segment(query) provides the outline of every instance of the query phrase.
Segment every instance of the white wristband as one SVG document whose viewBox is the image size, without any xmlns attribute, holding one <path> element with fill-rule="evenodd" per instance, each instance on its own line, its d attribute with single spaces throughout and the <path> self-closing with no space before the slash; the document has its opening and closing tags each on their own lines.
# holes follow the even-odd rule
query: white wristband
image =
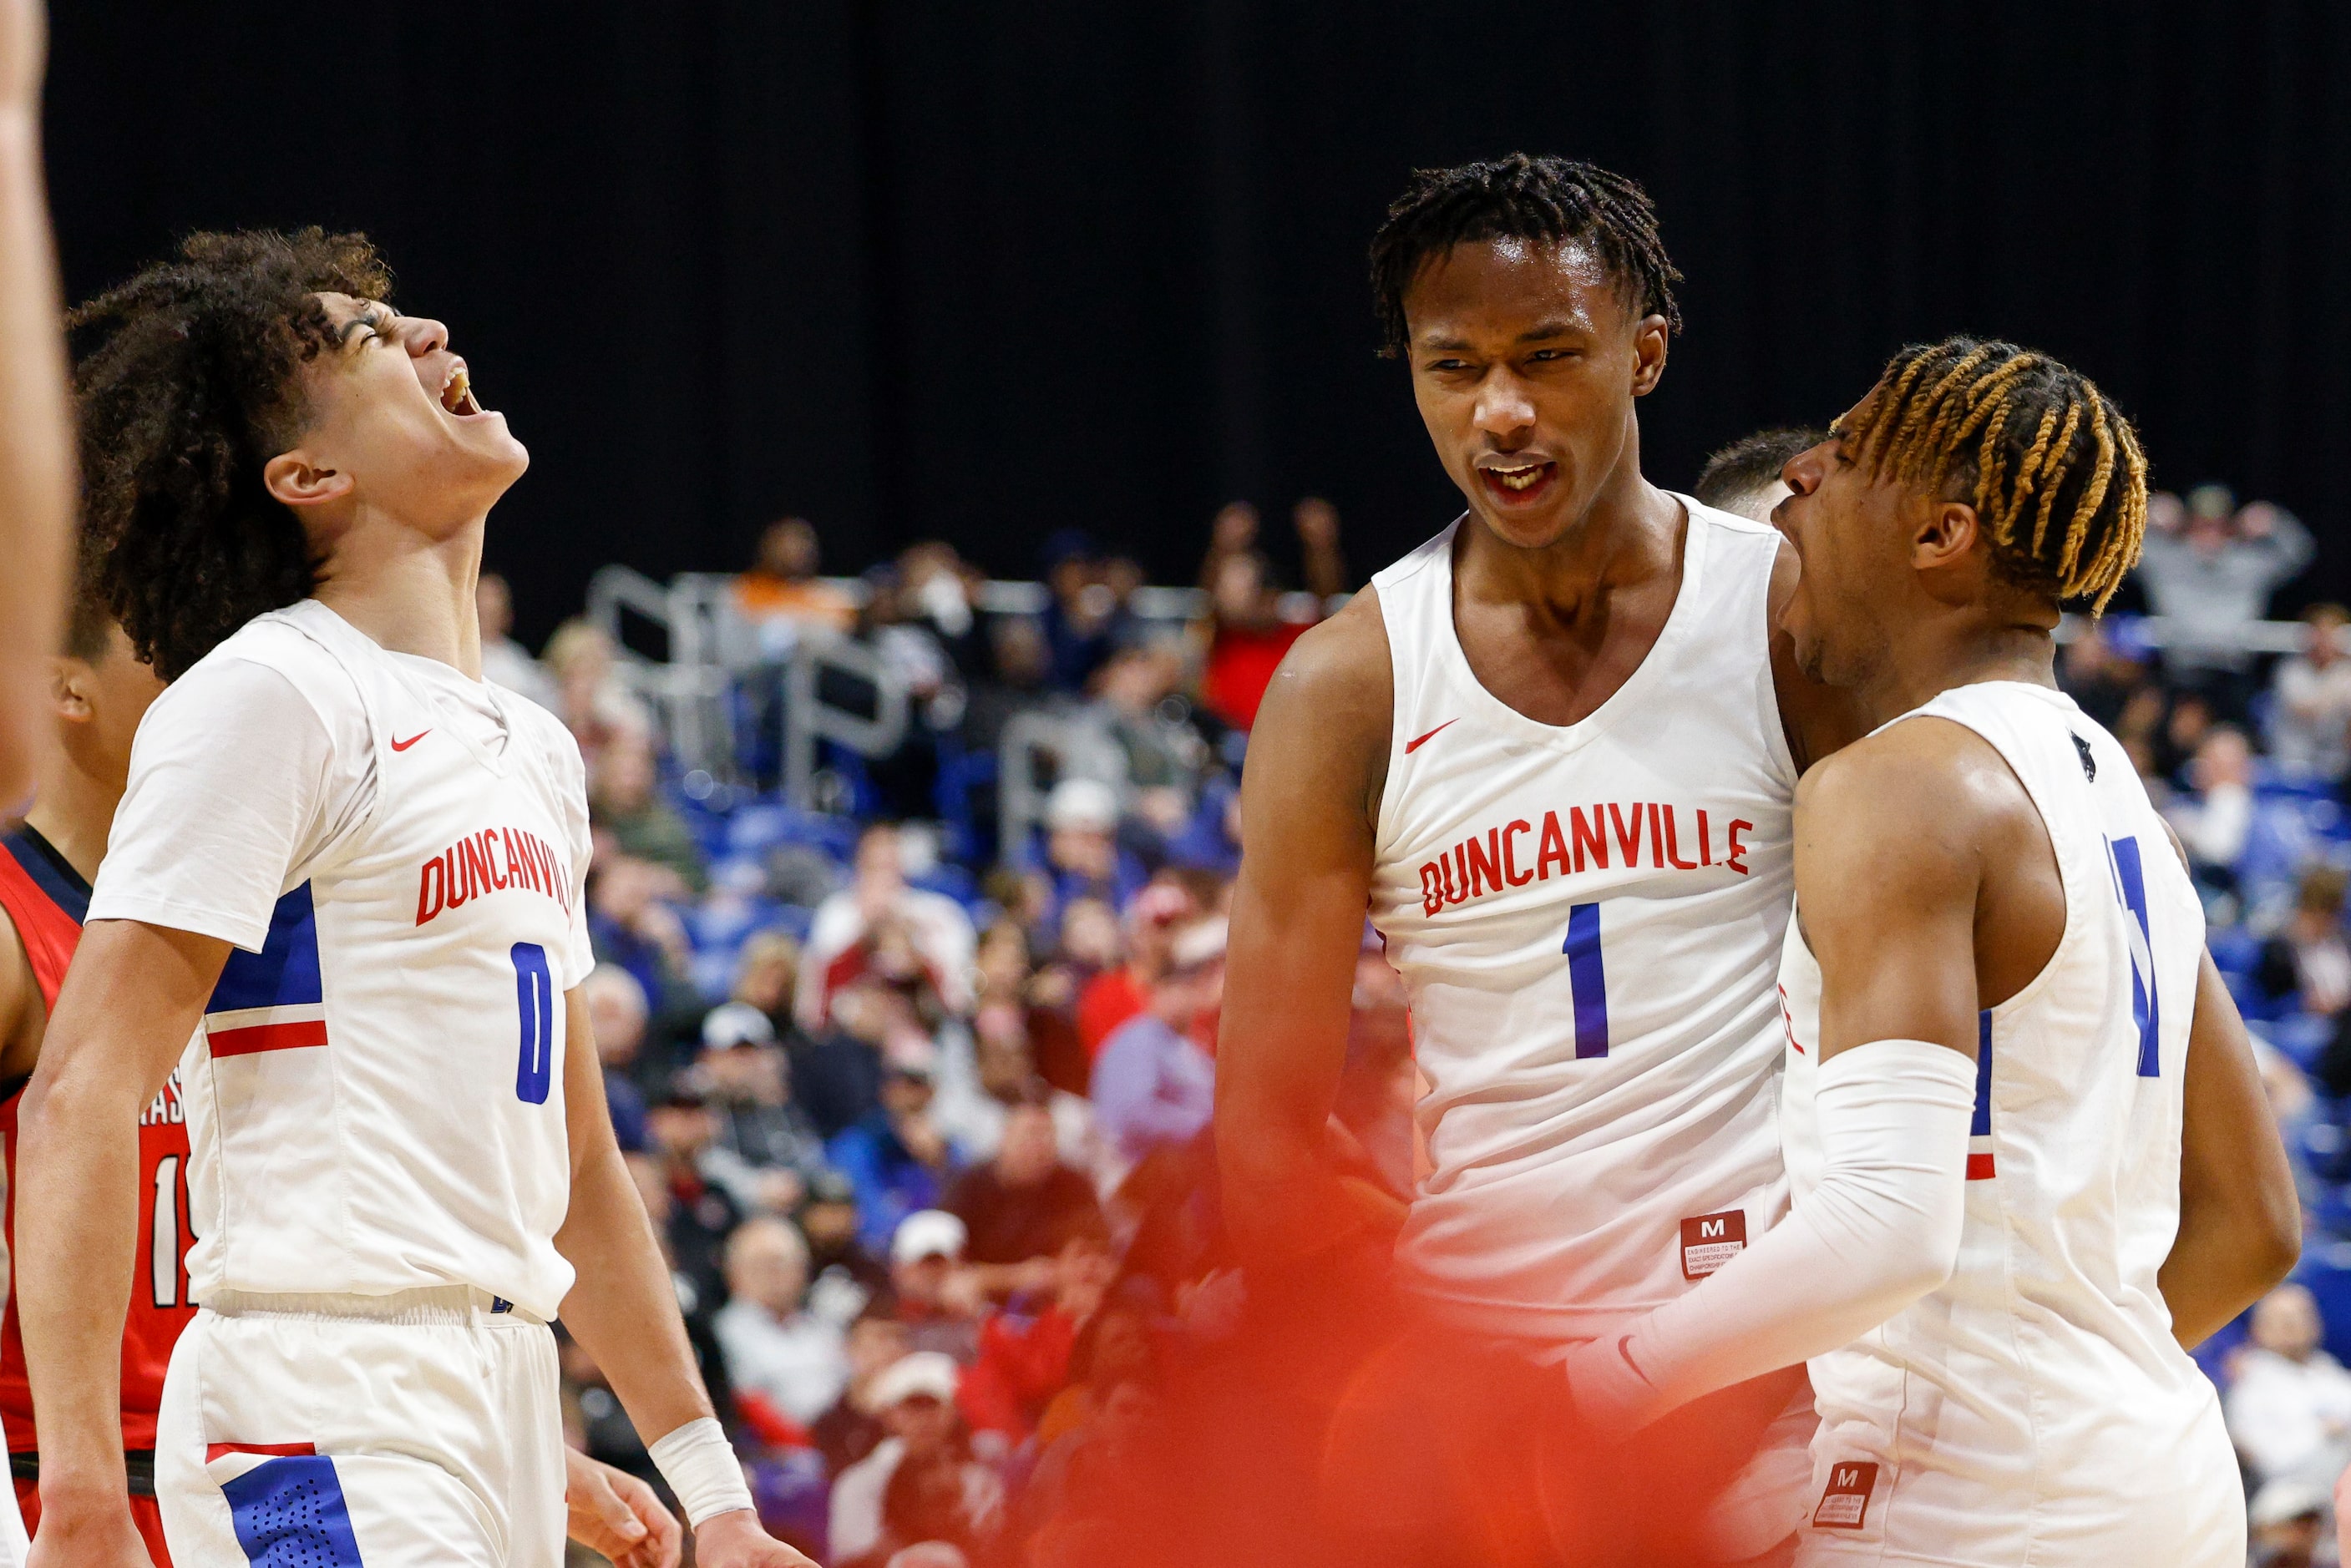
<svg viewBox="0 0 2351 1568">
<path fill-rule="evenodd" d="M 696 1527 L 715 1514 L 755 1506 L 741 1465 L 717 1420 L 705 1417 L 681 1426 L 650 1445 L 647 1452 L 679 1501 L 690 1527 Z"/>
</svg>

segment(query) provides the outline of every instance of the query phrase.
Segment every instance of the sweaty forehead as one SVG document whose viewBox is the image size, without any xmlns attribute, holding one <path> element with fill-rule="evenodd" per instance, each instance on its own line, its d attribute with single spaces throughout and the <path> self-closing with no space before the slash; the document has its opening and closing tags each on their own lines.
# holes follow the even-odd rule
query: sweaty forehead
<svg viewBox="0 0 2351 1568">
<path fill-rule="evenodd" d="M 1557 242 L 1501 237 L 1459 243 L 1426 264 L 1405 296 L 1405 312 L 1415 343 L 1499 335 L 1514 337 L 1552 324 L 1587 333 L 1626 324 L 1630 302 L 1624 284 L 1587 242 L 1577 240 Z"/>
</svg>

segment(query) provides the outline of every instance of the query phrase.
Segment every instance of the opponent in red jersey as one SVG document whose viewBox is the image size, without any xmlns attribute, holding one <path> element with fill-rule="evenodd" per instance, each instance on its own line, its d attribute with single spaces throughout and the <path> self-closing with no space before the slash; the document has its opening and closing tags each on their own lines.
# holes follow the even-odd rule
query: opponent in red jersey
<svg viewBox="0 0 2351 1568">
<path fill-rule="evenodd" d="M 14 1274 L 41 1265 L 15 1258 L 16 1119 L 23 1089 L 38 1057 L 48 1013 L 79 937 L 81 920 L 127 775 L 131 742 L 142 713 L 162 685 L 103 612 L 78 603 L 72 610 L 64 653 L 54 660 L 51 686 L 57 740 L 25 823 L 0 839 L 0 1155 L 5 1155 L 8 1190 L 4 1223 Z M 133 1516 L 156 1563 L 170 1564 L 152 1490 L 154 1416 L 172 1345 L 193 1310 L 182 1262 L 190 1241 L 184 1188 L 188 1143 L 174 1077 L 141 1117 L 141 1236 L 145 1239 L 125 1328 L 121 1368 L 121 1420 Z M 29 1532 L 39 1520 L 37 1445 L 13 1287 L 0 1327 L 0 1412 L 16 1496 Z"/>
</svg>

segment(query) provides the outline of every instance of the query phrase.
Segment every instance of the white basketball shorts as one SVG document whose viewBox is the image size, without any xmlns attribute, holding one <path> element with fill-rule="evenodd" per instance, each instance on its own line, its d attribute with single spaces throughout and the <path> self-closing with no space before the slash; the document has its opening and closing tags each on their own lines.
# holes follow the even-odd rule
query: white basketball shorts
<svg viewBox="0 0 2351 1568">
<path fill-rule="evenodd" d="M 485 1293 L 457 1286 L 381 1296 L 221 1295 L 199 1313 L 176 1343 L 162 1397 L 156 1444 L 156 1490 L 167 1540 L 177 1568 L 559 1568 L 565 1549 L 564 1470 L 555 1343 L 547 1325 Z"/>
</svg>

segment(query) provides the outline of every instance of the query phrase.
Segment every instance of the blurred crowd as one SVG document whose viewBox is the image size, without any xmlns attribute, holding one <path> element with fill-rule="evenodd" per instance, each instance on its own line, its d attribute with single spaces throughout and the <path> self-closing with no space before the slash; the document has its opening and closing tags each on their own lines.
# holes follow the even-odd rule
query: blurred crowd
<svg viewBox="0 0 2351 1568">
<path fill-rule="evenodd" d="M 849 587 L 822 575 L 817 530 L 797 517 L 769 526 L 729 600 L 745 647 L 743 790 L 688 787 L 603 631 L 571 620 L 534 657 L 513 641 L 504 584 L 483 579 L 485 670 L 562 714 L 588 758 L 598 853 L 588 892 L 599 966 L 587 986 L 616 1126 L 669 1254 L 690 1329 L 772 1528 L 831 1565 L 1091 1563 L 1165 1449 L 1166 1390 L 1233 1329 L 1242 1294 L 1223 1239 L 1209 1141 L 1227 901 L 1238 856 L 1238 780 L 1249 725 L 1281 655 L 1350 586 L 1335 511 L 1310 497 L 1293 509 L 1297 587 L 1285 591 L 1253 508 L 1236 503 L 1213 519 L 1188 623 L 1135 614 L 1140 569 L 1075 532 L 1050 540 L 1034 613 L 988 611 L 977 571 L 944 543 L 917 544 Z M 2283 511 L 2210 487 L 2154 498 L 2145 562 L 2118 612 L 2076 628 L 2060 660 L 2066 690 L 2122 740 L 2192 859 L 2218 959 L 2246 1014 L 2303 1185 L 2312 1239 L 2298 1277 L 2205 1350 L 2245 1464 L 2260 1563 L 2335 1562 L 2329 1485 L 2351 1455 L 2351 1375 L 2325 1349 L 2328 1316 L 2351 1334 L 2351 614 L 2324 603 L 2304 610 L 2297 651 L 2262 653 L 2244 633 L 2312 557 L 2308 531 Z M 887 756 L 824 752 L 825 812 L 779 799 L 776 670 L 808 639 L 861 642 L 911 694 L 906 736 Z M 1413 1085 L 1402 985 L 1367 937 L 1340 1128 L 1370 1181 L 1409 1195 Z M 572 1439 L 597 1457 L 656 1480 L 632 1428 L 583 1352 L 566 1347 Z M 1054 721 L 1034 819 L 999 831 L 995 758 L 1008 724 Z"/>
<path fill-rule="evenodd" d="M 1238 860 L 1236 774 L 1247 732 L 1280 656 L 1346 585 L 1333 509 L 1309 498 L 1292 514 L 1303 587 L 1286 593 L 1245 504 L 1217 514 L 1199 577 L 1206 611 L 1191 623 L 1146 622 L 1128 607 L 1142 573 L 1074 533 L 1050 542 L 1041 612 L 1007 617 L 980 609 L 977 574 L 944 544 L 917 545 L 850 590 L 820 576 L 817 533 L 799 518 L 774 524 L 731 591 L 753 688 L 805 638 L 862 641 L 906 682 L 915 719 L 895 754 L 823 758 L 839 812 L 799 811 L 768 791 L 689 791 L 606 635 L 583 619 L 564 624 L 536 659 L 513 640 L 506 585 L 486 576 L 480 600 L 486 672 L 562 714 L 588 758 L 597 848 L 587 899 L 599 964 L 585 985 L 616 1127 L 669 1257 L 691 1334 L 771 1529 L 831 1565 L 1091 1563 L 1155 1466 L 1166 1389 L 1232 1329 L 1240 1301 L 1218 1217 L 1209 1132 L 1229 880 Z M 1378 1178 L 1401 1197 L 1410 1180 L 1410 1081 L 1401 985 L 1373 948 L 1364 961 L 1345 1120 Z M 997 844 L 993 802 L 950 815 L 937 803 L 960 758 L 987 755 L 1018 714 L 1062 720 L 1026 841 Z M 565 1390 L 573 1442 L 658 1484 L 643 1446 L 584 1350 L 565 1345 Z"/>
</svg>

